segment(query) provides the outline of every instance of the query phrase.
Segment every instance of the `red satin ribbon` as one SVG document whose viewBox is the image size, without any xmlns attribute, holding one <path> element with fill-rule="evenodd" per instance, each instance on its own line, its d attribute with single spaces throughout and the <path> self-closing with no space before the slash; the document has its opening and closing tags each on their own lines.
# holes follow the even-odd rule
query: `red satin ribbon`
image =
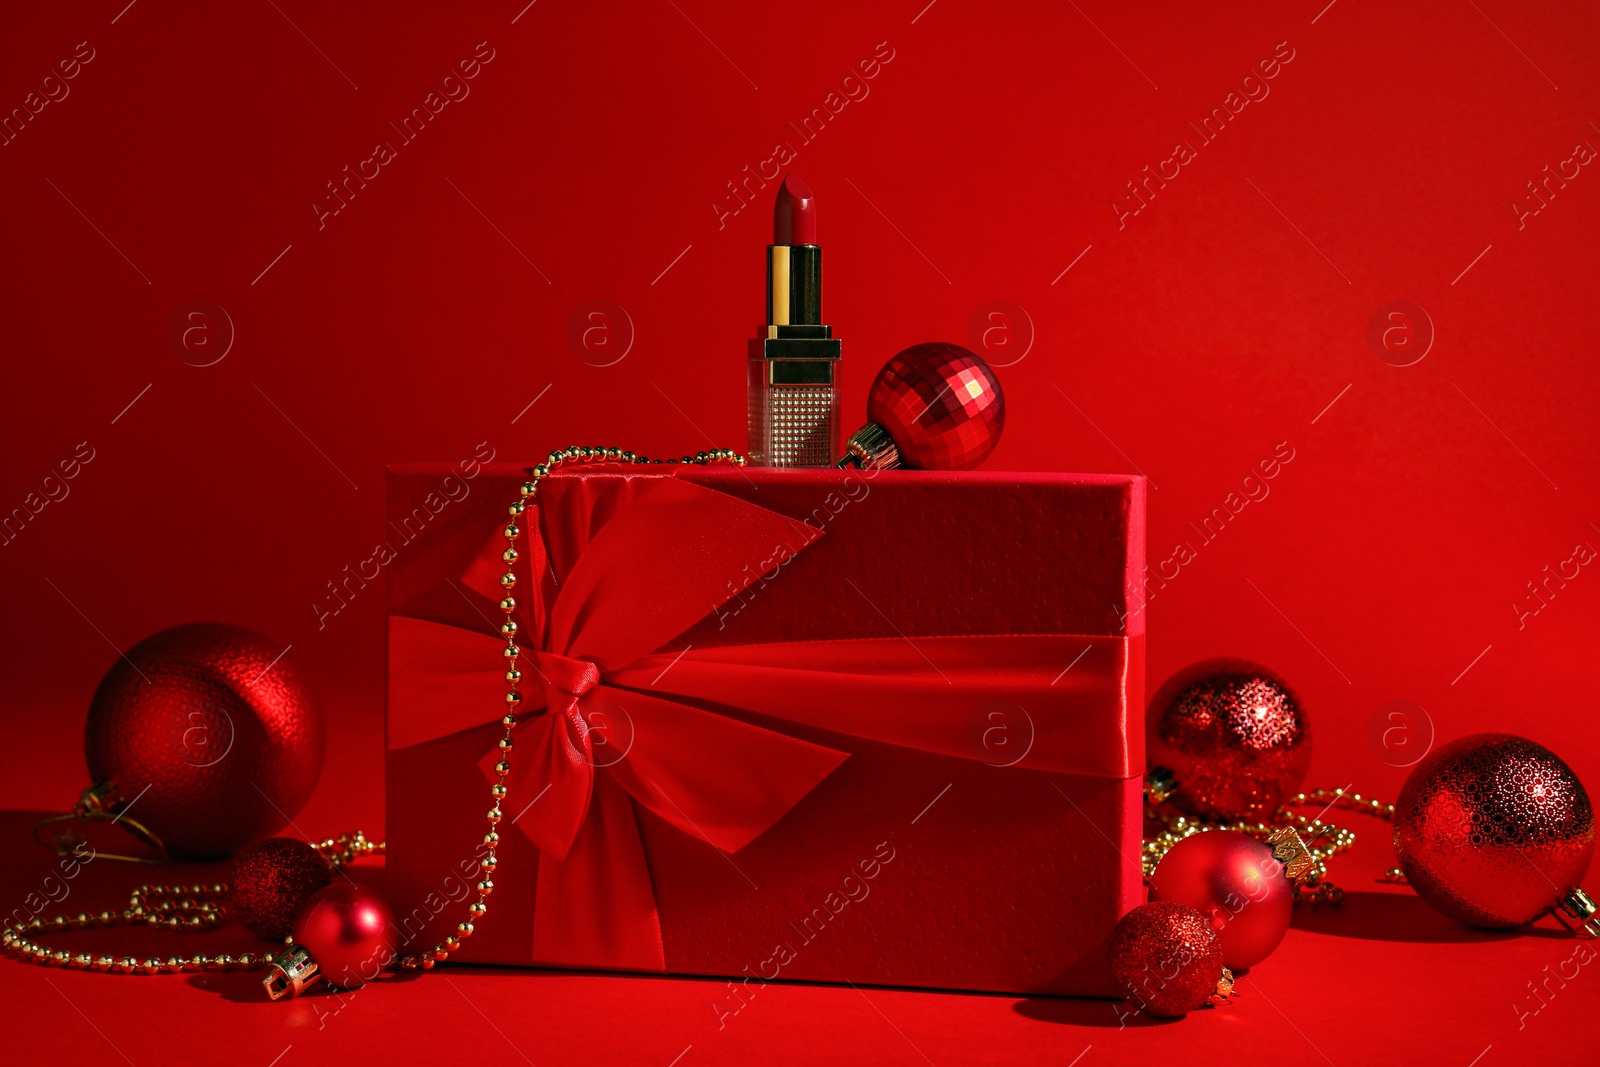
<svg viewBox="0 0 1600 1067">
<path fill-rule="evenodd" d="M 516 824 L 542 851 L 535 909 L 533 963 L 665 970 L 659 919 L 635 814 L 635 803 L 730 854 L 767 830 L 849 755 L 682 702 L 711 703 L 946 756 L 995 760 L 972 739 L 985 706 L 1023 709 L 1032 728 L 1026 753 L 1005 763 L 1054 772 L 1124 778 L 1139 772 L 1128 764 L 1126 676 L 1137 648 L 1124 638 L 1076 635 L 945 636 L 780 643 L 672 651 L 669 642 L 730 599 L 745 565 L 803 551 L 821 532 L 745 501 L 675 478 L 546 482 L 567 492 L 544 504 L 550 556 L 538 536 L 528 538 L 529 575 L 540 575 L 544 596 L 530 599 L 522 713 L 546 710 L 519 729 L 517 755 L 540 769 L 542 796 Z M 388 747 L 406 748 L 497 720 L 504 709 L 498 638 L 425 619 L 390 617 Z M 499 597 L 497 538 L 464 579 L 487 595 Z M 550 576 L 552 560 L 564 563 L 559 592 Z"/>
</svg>

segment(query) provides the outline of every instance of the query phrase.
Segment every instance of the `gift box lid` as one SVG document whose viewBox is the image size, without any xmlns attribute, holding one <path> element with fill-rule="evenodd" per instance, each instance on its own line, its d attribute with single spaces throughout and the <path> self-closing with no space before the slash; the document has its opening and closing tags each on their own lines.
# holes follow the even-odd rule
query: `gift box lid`
<svg viewBox="0 0 1600 1067">
<path fill-rule="evenodd" d="M 1069 633 L 1129 637 L 1144 635 L 1145 479 L 1139 476 L 1034 472 L 977 472 L 794 470 L 606 465 L 557 472 L 543 481 L 539 523 L 580 521 L 598 530 L 619 504 L 618 485 L 672 476 L 706 486 L 795 519 L 794 539 L 745 562 L 753 589 L 776 568 L 785 575 L 785 612 L 710 613 L 685 639 L 703 645 L 904 634 L 977 633 Z M 463 574 L 529 469 L 508 463 L 482 464 L 476 485 L 462 477 L 457 465 L 420 463 L 390 466 L 390 532 L 409 540 L 403 550 L 412 562 L 391 571 L 391 611 L 404 614 L 421 599 L 469 624 L 473 609 L 438 582 L 437 573 Z M 558 543 L 582 546 L 592 531 L 566 531 Z M 873 605 L 915 608 L 914 615 L 887 617 Z M 862 554 L 896 558 L 893 566 L 862 565 Z M 447 524 L 432 520 L 440 505 L 456 512 Z M 551 558 L 557 579 L 571 560 Z M 849 553 L 848 581 L 835 580 Z M 445 483 L 453 478 L 460 501 L 455 503 Z M 875 496 L 879 506 L 858 506 Z"/>
</svg>

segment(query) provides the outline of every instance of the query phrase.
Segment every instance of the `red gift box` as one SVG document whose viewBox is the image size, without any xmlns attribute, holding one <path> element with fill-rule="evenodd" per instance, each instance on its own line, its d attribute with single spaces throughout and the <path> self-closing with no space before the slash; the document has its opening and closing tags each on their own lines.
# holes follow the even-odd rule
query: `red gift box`
<svg viewBox="0 0 1600 1067">
<path fill-rule="evenodd" d="M 595 467 L 549 477 L 523 523 L 516 587 L 524 679 L 489 913 L 455 960 L 727 976 L 744 984 L 799 979 L 1028 993 L 1113 995 L 1103 947 L 1116 920 L 1141 900 L 1144 480 L 1122 476 Z M 524 469 L 470 464 L 390 469 L 388 734 L 388 884 L 406 945 L 421 952 L 453 931 L 473 893 L 505 699 L 500 533 Z M 732 990 L 722 1011 L 735 1013 L 746 995 Z"/>
</svg>

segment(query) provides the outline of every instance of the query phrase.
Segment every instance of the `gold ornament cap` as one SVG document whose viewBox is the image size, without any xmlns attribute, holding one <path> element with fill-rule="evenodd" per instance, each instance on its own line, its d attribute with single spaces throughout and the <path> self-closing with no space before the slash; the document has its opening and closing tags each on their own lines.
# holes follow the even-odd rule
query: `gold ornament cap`
<svg viewBox="0 0 1600 1067">
<path fill-rule="evenodd" d="M 82 790 L 78 804 L 74 808 L 74 814 L 85 815 L 119 814 L 124 805 L 124 799 L 118 786 L 114 782 L 107 781 L 94 784 Z"/>
<path fill-rule="evenodd" d="M 1600 907 L 1581 887 L 1573 887 L 1564 894 L 1553 910 L 1554 916 L 1576 936 L 1587 939 L 1600 938 Z"/>
<path fill-rule="evenodd" d="M 835 465 L 840 468 L 856 467 L 865 470 L 882 470 L 899 468 L 901 464 L 898 447 L 883 427 L 876 423 L 868 423 L 847 437 L 845 444 L 845 456 Z"/>
<path fill-rule="evenodd" d="M 1267 837 L 1267 843 L 1271 846 L 1273 859 L 1282 865 L 1287 876 L 1291 882 L 1299 882 L 1315 865 L 1315 858 L 1298 833 L 1291 827 L 1286 826 L 1277 830 Z"/>
<path fill-rule="evenodd" d="M 1163 767 L 1155 767 L 1145 777 L 1145 796 L 1148 802 L 1155 804 L 1162 804 L 1173 795 L 1177 787 L 1173 772 Z"/>
<path fill-rule="evenodd" d="M 167 849 L 161 838 L 143 823 L 127 814 L 130 805 L 115 782 L 103 781 L 82 790 L 78 801 L 68 813 L 48 816 L 35 823 L 33 830 L 35 842 L 63 857 L 70 855 L 81 858 L 85 847 L 96 858 L 148 864 L 161 864 L 169 860 Z M 149 849 L 147 854 L 124 854 L 94 847 L 88 843 L 81 831 L 84 826 L 100 823 L 117 826 Z"/>
<path fill-rule="evenodd" d="M 317 964 L 304 948 L 291 943 L 286 950 L 272 959 L 262 983 L 270 999 L 274 1001 L 297 996 L 321 978 Z"/>
<path fill-rule="evenodd" d="M 1223 967 L 1214 993 L 1207 999 L 1207 1003 L 1212 1006 L 1217 1007 L 1230 1003 L 1233 997 L 1237 995 L 1235 976 L 1229 968 Z"/>
</svg>

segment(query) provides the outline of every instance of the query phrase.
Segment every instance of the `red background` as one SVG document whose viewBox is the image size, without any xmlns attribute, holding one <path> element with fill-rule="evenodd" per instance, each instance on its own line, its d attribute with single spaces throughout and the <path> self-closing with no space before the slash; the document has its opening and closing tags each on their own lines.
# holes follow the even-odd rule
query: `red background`
<svg viewBox="0 0 1600 1067">
<path fill-rule="evenodd" d="M 966 338 L 973 310 L 996 299 L 1026 308 L 1037 338 L 1024 358 L 1000 369 L 1010 418 L 989 469 L 1138 470 L 1150 476 L 1151 563 L 1182 539 L 1198 550 L 1150 604 L 1150 682 L 1205 655 L 1244 655 L 1270 663 L 1295 683 L 1315 718 L 1314 783 L 1393 797 L 1408 757 L 1368 740 L 1368 719 L 1387 700 L 1415 701 L 1441 739 L 1506 728 L 1552 745 L 1588 780 L 1600 780 L 1587 674 L 1600 582 L 1583 570 L 1519 628 L 1514 600 L 1583 542 L 1597 546 L 1593 338 L 1600 194 L 1587 166 L 1520 227 L 1512 202 L 1581 143 L 1597 146 L 1597 15 L 1590 5 L 1308 3 L 1128 6 L 813 3 L 801 20 L 758 6 L 709 3 L 374 5 L 191 5 L 113 2 L 8 14 L 0 45 L 0 106 L 9 114 L 84 40 L 95 57 L 0 153 L 7 219 L 0 509 L 19 507 L 86 440 L 95 458 L 0 550 L 8 742 L 0 805 L 14 812 L 65 807 L 84 782 L 80 736 L 88 695 L 121 648 L 176 622 L 217 618 L 271 633 L 316 684 L 331 718 L 329 772 L 299 824 L 316 834 L 381 823 L 382 595 L 373 587 L 319 627 L 318 597 L 381 539 L 385 463 L 467 458 L 482 440 L 510 460 L 576 441 L 668 454 L 743 441 L 743 344 L 759 318 L 770 187 L 720 229 L 712 201 L 784 138 L 822 202 L 828 318 L 844 341 L 846 414 L 859 417 L 870 376 L 891 352 L 920 340 Z M 649 1062 L 817 1056 L 953 1061 L 1019 1054 L 1149 1057 L 1206 1047 L 1282 1048 L 1344 1064 L 1408 1051 L 1425 1061 L 1524 1060 L 1595 1035 L 1595 978 L 1574 979 L 1519 1031 L 1511 1002 L 1570 948 L 1540 935 L 1486 940 L 1458 930 L 1369 878 L 1390 861 L 1380 827 L 1335 876 L 1357 893 L 1341 915 L 1304 916 L 1237 1005 L 1168 1027 L 1118 1030 L 1109 1004 L 775 986 L 728 1031 L 713 1030 L 704 982 L 468 972 L 362 998 L 319 1031 L 313 1007 L 232 1004 L 250 985 L 0 968 L 20 1048 L 149 1061 L 179 1045 L 253 1061 L 383 1051 L 556 1059 L 613 1054 Z M 484 40 L 495 56 L 454 102 L 321 229 L 310 204 Z M 1295 58 L 1122 229 L 1111 202 L 1286 40 Z M 594 299 L 624 307 L 637 337 L 620 363 L 593 367 L 567 341 L 573 312 Z M 1392 367 L 1368 341 L 1368 319 L 1401 298 L 1425 308 L 1437 336 L 1420 363 Z M 221 362 L 196 368 L 167 339 L 174 312 L 195 299 L 224 307 L 237 335 Z M 895 56 L 810 144 L 788 131 L 884 40 Z M 1282 441 L 1296 457 L 1207 545 L 1191 530 Z M 24 847 L 28 817 L 8 819 L 8 899 L 34 887 L 51 862 Z M 123 873 L 92 870 L 76 890 L 98 908 L 116 898 Z"/>
</svg>

